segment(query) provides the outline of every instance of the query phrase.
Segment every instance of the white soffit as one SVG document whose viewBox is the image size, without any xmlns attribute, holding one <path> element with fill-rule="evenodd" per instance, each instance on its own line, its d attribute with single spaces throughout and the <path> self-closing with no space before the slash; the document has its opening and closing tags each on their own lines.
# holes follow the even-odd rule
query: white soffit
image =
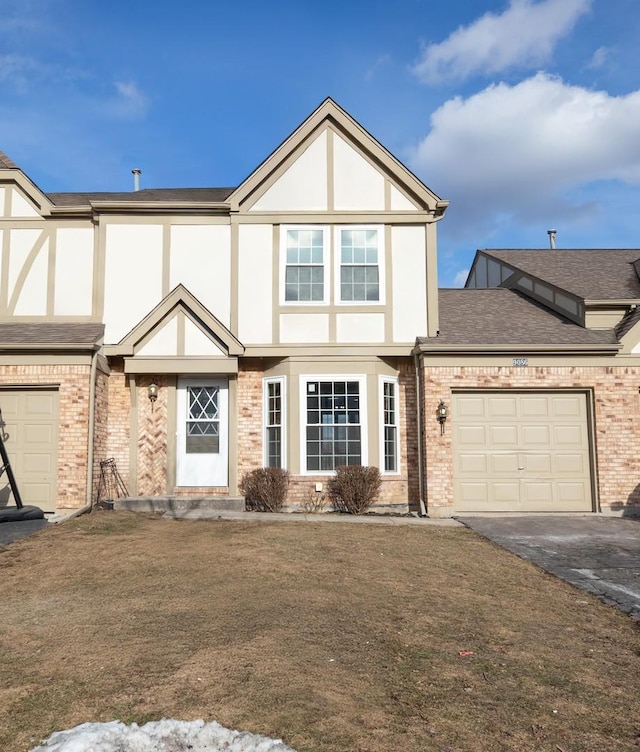
<svg viewBox="0 0 640 752">
<path fill-rule="evenodd" d="M 327 134 L 325 129 L 314 140 L 252 206 L 252 211 L 326 211 L 328 207 L 327 188 Z"/>
</svg>

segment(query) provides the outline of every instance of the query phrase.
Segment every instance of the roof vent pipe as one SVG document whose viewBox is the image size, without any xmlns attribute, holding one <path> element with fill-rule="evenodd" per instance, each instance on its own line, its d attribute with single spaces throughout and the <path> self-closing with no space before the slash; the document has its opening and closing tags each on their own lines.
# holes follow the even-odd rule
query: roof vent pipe
<svg viewBox="0 0 640 752">
<path fill-rule="evenodd" d="M 555 250 L 556 246 L 556 230 L 554 229 L 550 229 L 546 231 L 549 236 L 550 248 Z"/>
<path fill-rule="evenodd" d="M 140 180 L 141 170 L 137 168 L 130 171 L 132 172 L 134 179 L 134 191 L 136 192 L 140 190 Z"/>
</svg>

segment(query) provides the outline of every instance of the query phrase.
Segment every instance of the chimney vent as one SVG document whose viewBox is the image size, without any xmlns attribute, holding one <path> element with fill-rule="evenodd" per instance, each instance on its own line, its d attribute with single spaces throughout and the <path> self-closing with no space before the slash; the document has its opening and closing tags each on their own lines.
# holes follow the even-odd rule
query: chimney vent
<svg viewBox="0 0 640 752">
<path fill-rule="evenodd" d="M 549 236 L 550 248 L 555 250 L 556 246 L 556 230 L 554 229 L 550 229 L 546 231 Z"/>
<path fill-rule="evenodd" d="M 134 178 L 134 191 L 136 192 L 140 190 L 140 180 L 141 170 L 137 168 L 131 170 Z"/>
</svg>

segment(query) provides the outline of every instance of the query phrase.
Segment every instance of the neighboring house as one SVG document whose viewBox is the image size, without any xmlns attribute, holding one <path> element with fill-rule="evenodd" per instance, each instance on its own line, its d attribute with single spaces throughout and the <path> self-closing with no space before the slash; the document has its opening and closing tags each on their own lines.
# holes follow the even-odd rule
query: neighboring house
<svg viewBox="0 0 640 752">
<path fill-rule="evenodd" d="M 464 290 L 439 290 L 439 336 L 419 337 L 416 348 L 420 360 L 427 431 L 424 446 L 426 471 L 424 492 L 431 515 L 471 511 L 617 511 L 640 505 L 640 279 L 640 250 L 538 250 L 482 250 L 477 253 Z M 450 406 L 451 428 L 437 436 L 433 417 L 440 399 Z"/>
<path fill-rule="evenodd" d="M 440 517 L 466 511 L 610 511 L 640 502 L 640 426 L 640 312 L 639 251 L 479 251 L 465 290 L 438 290 L 436 227 L 448 207 L 334 102 L 328 99 L 237 188 L 145 189 L 128 193 L 45 193 L 0 152 L 0 402 L 7 441 L 24 500 L 50 511 L 78 508 L 96 497 L 100 461 L 113 457 L 132 497 L 236 497 L 243 472 L 262 466 L 281 466 L 291 471 L 290 504 L 322 492 L 337 465 L 375 464 L 382 472 L 381 506 L 402 511 L 408 507 Z M 449 414 L 444 424 L 436 419 L 441 401 Z"/>
</svg>

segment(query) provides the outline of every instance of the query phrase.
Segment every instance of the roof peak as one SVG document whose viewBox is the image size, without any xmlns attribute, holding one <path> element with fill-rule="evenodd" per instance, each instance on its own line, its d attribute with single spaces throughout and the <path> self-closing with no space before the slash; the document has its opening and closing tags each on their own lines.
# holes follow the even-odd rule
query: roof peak
<svg viewBox="0 0 640 752">
<path fill-rule="evenodd" d="M 19 169 L 18 167 L 4 152 L 0 151 L 0 169 Z"/>
</svg>

